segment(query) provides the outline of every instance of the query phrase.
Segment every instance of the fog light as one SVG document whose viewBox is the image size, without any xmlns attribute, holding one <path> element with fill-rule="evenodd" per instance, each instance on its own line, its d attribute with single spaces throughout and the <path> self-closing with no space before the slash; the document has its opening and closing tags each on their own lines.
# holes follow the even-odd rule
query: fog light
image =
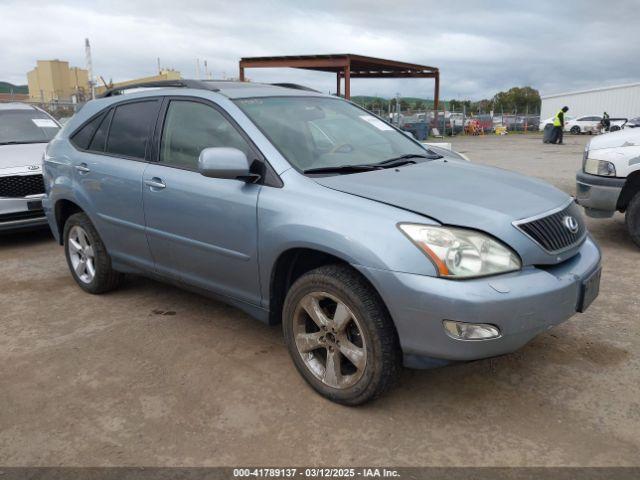
<svg viewBox="0 0 640 480">
<path fill-rule="evenodd" d="M 460 322 L 449 320 L 444 320 L 443 323 L 444 328 L 447 334 L 453 338 L 459 340 L 483 340 L 496 338 L 500 336 L 500 330 L 496 326 L 488 324 L 477 324 Z"/>
</svg>

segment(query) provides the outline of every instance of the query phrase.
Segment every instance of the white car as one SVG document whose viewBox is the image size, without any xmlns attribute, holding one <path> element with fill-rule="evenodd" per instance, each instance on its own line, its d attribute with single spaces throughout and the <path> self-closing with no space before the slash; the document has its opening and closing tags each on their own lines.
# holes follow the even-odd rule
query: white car
<svg viewBox="0 0 640 480">
<path fill-rule="evenodd" d="M 47 143 L 56 135 L 60 128 L 58 122 L 46 112 L 36 107 L 22 103 L 0 103 L 0 232 L 47 226 L 41 200 L 44 195 L 44 186 L 42 172 L 42 158 Z"/>
<path fill-rule="evenodd" d="M 602 119 L 602 116 L 596 115 L 590 115 L 588 116 L 581 116 L 565 122 L 565 126 L 564 130 L 569 132 L 573 134 L 590 133 L 599 133 Z"/>
<path fill-rule="evenodd" d="M 564 130 L 574 134 L 580 134 L 584 133 L 593 134 L 601 133 L 601 128 L 602 116 L 596 115 L 591 115 L 589 116 L 584 116 L 565 122 L 565 126 Z M 610 118 L 610 132 L 620 130 L 626 121 L 626 119 L 614 118 Z"/>
<path fill-rule="evenodd" d="M 589 142 L 585 149 L 582 170 L 577 173 L 577 202 L 584 207 L 588 216 L 599 218 L 605 218 L 610 217 L 617 211 L 625 213 L 625 219 L 628 230 L 634 242 L 640 247 L 640 129 L 632 128 L 605 134 L 595 138 Z"/>
<path fill-rule="evenodd" d="M 550 117 L 544 120 L 541 120 L 539 124 L 539 131 L 544 131 L 544 127 L 548 124 L 553 124 L 553 121 L 555 117 L 555 115 L 552 117 Z M 565 114 L 565 126 L 564 131 L 569 131 L 567 127 L 568 122 L 573 120 L 574 118 L 575 117 Z"/>
</svg>

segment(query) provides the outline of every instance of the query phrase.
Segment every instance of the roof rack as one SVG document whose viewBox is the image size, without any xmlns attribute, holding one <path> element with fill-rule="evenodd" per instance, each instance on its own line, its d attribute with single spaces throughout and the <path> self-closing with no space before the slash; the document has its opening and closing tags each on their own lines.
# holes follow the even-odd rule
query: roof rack
<svg viewBox="0 0 640 480">
<path fill-rule="evenodd" d="M 318 93 L 322 93 L 320 91 L 313 89 L 309 87 L 297 84 L 291 83 L 273 83 L 270 85 L 286 88 L 300 90 L 309 91 Z"/>
<path fill-rule="evenodd" d="M 202 81 L 194 80 L 164 80 L 162 81 L 156 81 L 136 83 L 109 89 L 99 96 L 99 98 L 103 98 L 120 95 L 122 91 L 131 89 L 142 88 L 187 88 L 202 89 L 212 91 L 218 91 L 220 90 Z"/>
</svg>

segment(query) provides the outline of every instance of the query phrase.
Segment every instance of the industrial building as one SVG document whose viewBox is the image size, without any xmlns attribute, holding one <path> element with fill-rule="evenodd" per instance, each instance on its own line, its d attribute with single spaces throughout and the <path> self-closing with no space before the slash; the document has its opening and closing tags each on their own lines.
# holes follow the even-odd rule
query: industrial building
<svg viewBox="0 0 640 480">
<path fill-rule="evenodd" d="M 90 95 L 89 75 L 87 70 L 76 67 L 70 67 L 68 61 L 54 60 L 38 60 L 35 68 L 27 73 L 29 95 L 29 99 L 34 102 L 69 101 L 82 101 L 87 100 Z"/>
<path fill-rule="evenodd" d="M 541 118 L 550 118 L 565 105 L 569 107 L 569 114 L 574 117 L 578 117 L 590 115 L 601 115 L 605 111 L 613 118 L 632 118 L 640 116 L 640 82 L 636 83 L 614 86 L 542 96 Z"/>
</svg>

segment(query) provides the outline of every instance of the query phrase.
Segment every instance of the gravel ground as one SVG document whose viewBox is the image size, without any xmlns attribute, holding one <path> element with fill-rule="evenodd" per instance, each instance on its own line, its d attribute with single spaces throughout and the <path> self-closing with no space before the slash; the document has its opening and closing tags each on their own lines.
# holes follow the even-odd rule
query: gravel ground
<svg viewBox="0 0 640 480">
<path fill-rule="evenodd" d="M 640 304 L 638 298 L 640 251 L 626 235 L 622 216 L 587 223 L 603 250 L 604 266 L 600 296 L 587 312 L 542 335 L 514 354 L 430 371 L 403 371 L 399 386 L 384 398 L 360 408 L 348 408 L 329 403 L 310 390 L 294 369 L 283 344 L 280 328 L 263 326 L 232 307 L 143 278 L 129 278 L 122 289 L 104 296 L 89 296 L 76 287 L 68 273 L 62 250 L 46 232 L 16 235 L 0 238 L 0 365 L 0 466 L 66 465 L 73 466 L 142 465 L 148 466 L 253 465 L 348 465 L 583 466 L 640 465 Z M 538 136 L 454 138 L 454 147 L 470 156 L 472 160 L 541 177 L 571 194 L 586 137 L 566 136 L 566 146 L 543 145 Z"/>
</svg>

